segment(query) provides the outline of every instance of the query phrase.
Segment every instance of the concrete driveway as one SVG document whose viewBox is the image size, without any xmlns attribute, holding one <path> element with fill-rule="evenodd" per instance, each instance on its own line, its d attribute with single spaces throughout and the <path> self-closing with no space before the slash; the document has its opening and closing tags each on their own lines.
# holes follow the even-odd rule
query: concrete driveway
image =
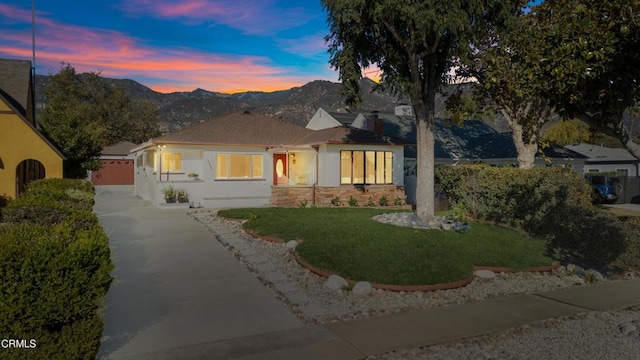
<svg viewBox="0 0 640 360">
<path fill-rule="evenodd" d="M 110 238 L 110 245 L 115 264 L 114 281 L 107 296 L 104 318 L 105 326 L 102 345 L 98 357 L 111 359 L 128 358 L 161 358 L 164 351 L 175 354 L 177 348 L 184 348 L 186 355 L 190 346 L 230 339 L 302 328 L 304 324 L 293 315 L 287 307 L 279 301 L 202 226 L 186 215 L 187 210 L 165 210 L 156 208 L 132 195 L 133 188 L 129 186 L 97 186 L 95 211 Z"/>
</svg>

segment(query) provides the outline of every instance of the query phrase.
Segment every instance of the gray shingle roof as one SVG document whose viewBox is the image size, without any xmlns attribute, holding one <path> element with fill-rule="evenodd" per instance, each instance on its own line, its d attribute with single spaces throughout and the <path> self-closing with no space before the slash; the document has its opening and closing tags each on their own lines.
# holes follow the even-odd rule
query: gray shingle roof
<svg viewBox="0 0 640 360">
<path fill-rule="evenodd" d="M 387 136 L 382 136 L 369 131 L 364 130 L 345 125 L 337 127 L 329 128 L 315 131 L 297 141 L 296 145 L 338 144 L 354 144 L 387 145 L 403 145 L 414 144 L 414 143 L 401 139 L 392 138 Z"/>
<path fill-rule="evenodd" d="M 567 145 L 566 148 L 588 157 L 589 161 L 606 161 L 610 162 L 619 161 L 633 161 L 637 160 L 634 156 L 625 149 L 621 148 L 609 148 L 601 146 L 589 144 L 581 143 L 582 144 Z"/>
<path fill-rule="evenodd" d="M 104 147 L 101 154 L 104 155 L 122 155 L 124 156 L 129 154 L 131 150 L 135 148 L 137 145 L 130 142 L 123 141 L 113 145 Z"/>
</svg>

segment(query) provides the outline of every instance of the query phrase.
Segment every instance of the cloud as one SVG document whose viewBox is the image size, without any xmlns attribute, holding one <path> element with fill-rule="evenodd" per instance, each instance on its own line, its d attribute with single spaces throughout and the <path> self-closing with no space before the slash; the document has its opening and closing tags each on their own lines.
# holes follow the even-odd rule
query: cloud
<svg viewBox="0 0 640 360">
<path fill-rule="evenodd" d="M 209 23 L 222 24 L 250 35 L 272 35 L 284 30 L 293 28 L 304 24 L 320 15 L 310 13 L 302 7 L 285 8 L 278 6 L 274 0 L 132 0 L 121 2 L 115 6 L 129 16 L 134 17 L 152 17 L 173 20 L 179 20 L 186 24 L 192 25 Z"/>
<path fill-rule="evenodd" d="M 158 91 L 189 91 L 198 87 L 213 91 L 230 92 L 250 89 L 268 91 L 298 86 L 312 80 L 309 76 L 295 75 L 295 69 L 273 65 L 269 58 L 258 56 L 244 56 L 229 54 L 217 54 L 186 48 L 157 48 L 122 32 L 63 24 L 37 13 L 36 57 L 38 68 L 48 68 L 53 72 L 57 72 L 62 62 L 70 63 L 78 72 L 99 71 L 106 77 L 125 77 L 133 79 L 144 78 L 146 85 Z M 0 43 L 4 43 L 0 50 L 0 57 L 31 59 L 31 33 L 6 26 L 0 34 Z M 31 24 L 31 12 L 0 4 L 0 23 L 5 23 L 5 18 L 10 18 Z"/>
<path fill-rule="evenodd" d="M 323 55 L 327 53 L 328 47 L 323 39 L 326 34 L 320 33 L 309 35 L 304 37 L 293 39 L 282 39 L 278 40 L 278 44 L 281 49 L 289 53 L 298 55 L 299 56 L 309 58 L 322 54 Z"/>
</svg>

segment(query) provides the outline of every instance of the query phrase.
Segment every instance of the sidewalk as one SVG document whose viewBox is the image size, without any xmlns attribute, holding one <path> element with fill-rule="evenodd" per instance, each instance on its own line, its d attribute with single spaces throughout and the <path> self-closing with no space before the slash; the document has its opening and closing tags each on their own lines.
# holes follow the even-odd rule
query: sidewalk
<svg viewBox="0 0 640 360">
<path fill-rule="evenodd" d="M 550 318 L 574 315 L 583 312 L 619 309 L 640 304 L 640 280 L 626 280 L 597 285 L 581 287 L 542 293 L 522 295 L 475 302 L 444 308 L 438 308 L 400 314 L 325 325 L 329 330 L 353 346 L 365 356 L 370 356 L 404 348 L 433 345 L 439 343 L 502 331 L 510 328 Z"/>
</svg>

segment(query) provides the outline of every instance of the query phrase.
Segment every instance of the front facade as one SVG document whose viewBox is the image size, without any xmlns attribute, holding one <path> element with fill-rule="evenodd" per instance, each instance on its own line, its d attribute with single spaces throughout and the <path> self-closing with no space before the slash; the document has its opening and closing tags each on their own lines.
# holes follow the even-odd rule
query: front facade
<svg viewBox="0 0 640 360">
<path fill-rule="evenodd" d="M 23 191 L 28 183 L 42 178 L 61 178 L 63 174 L 63 155 L 36 129 L 30 61 L 10 60 L 0 59 L 0 194 L 15 198 Z"/>
<path fill-rule="evenodd" d="M 397 197 L 404 199 L 403 164 L 403 146 L 362 130 L 344 127 L 315 131 L 247 112 L 240 112 L 217 118 L 153 140 L 133 150 L 135 161 L 135 193 L 159 205 L 167 204 L 166 195 L 172 189 L 188 192 L 188 200 L 182 203 L 195 207 L 221 208 L 267 206 L 299 206 L 305 203 L 328 207 L 336 197 L 345 204 L 352 195 L 363 205 L 371 196 L 376 202 L 383 195 L 391 201 Z"/>
</svg>

